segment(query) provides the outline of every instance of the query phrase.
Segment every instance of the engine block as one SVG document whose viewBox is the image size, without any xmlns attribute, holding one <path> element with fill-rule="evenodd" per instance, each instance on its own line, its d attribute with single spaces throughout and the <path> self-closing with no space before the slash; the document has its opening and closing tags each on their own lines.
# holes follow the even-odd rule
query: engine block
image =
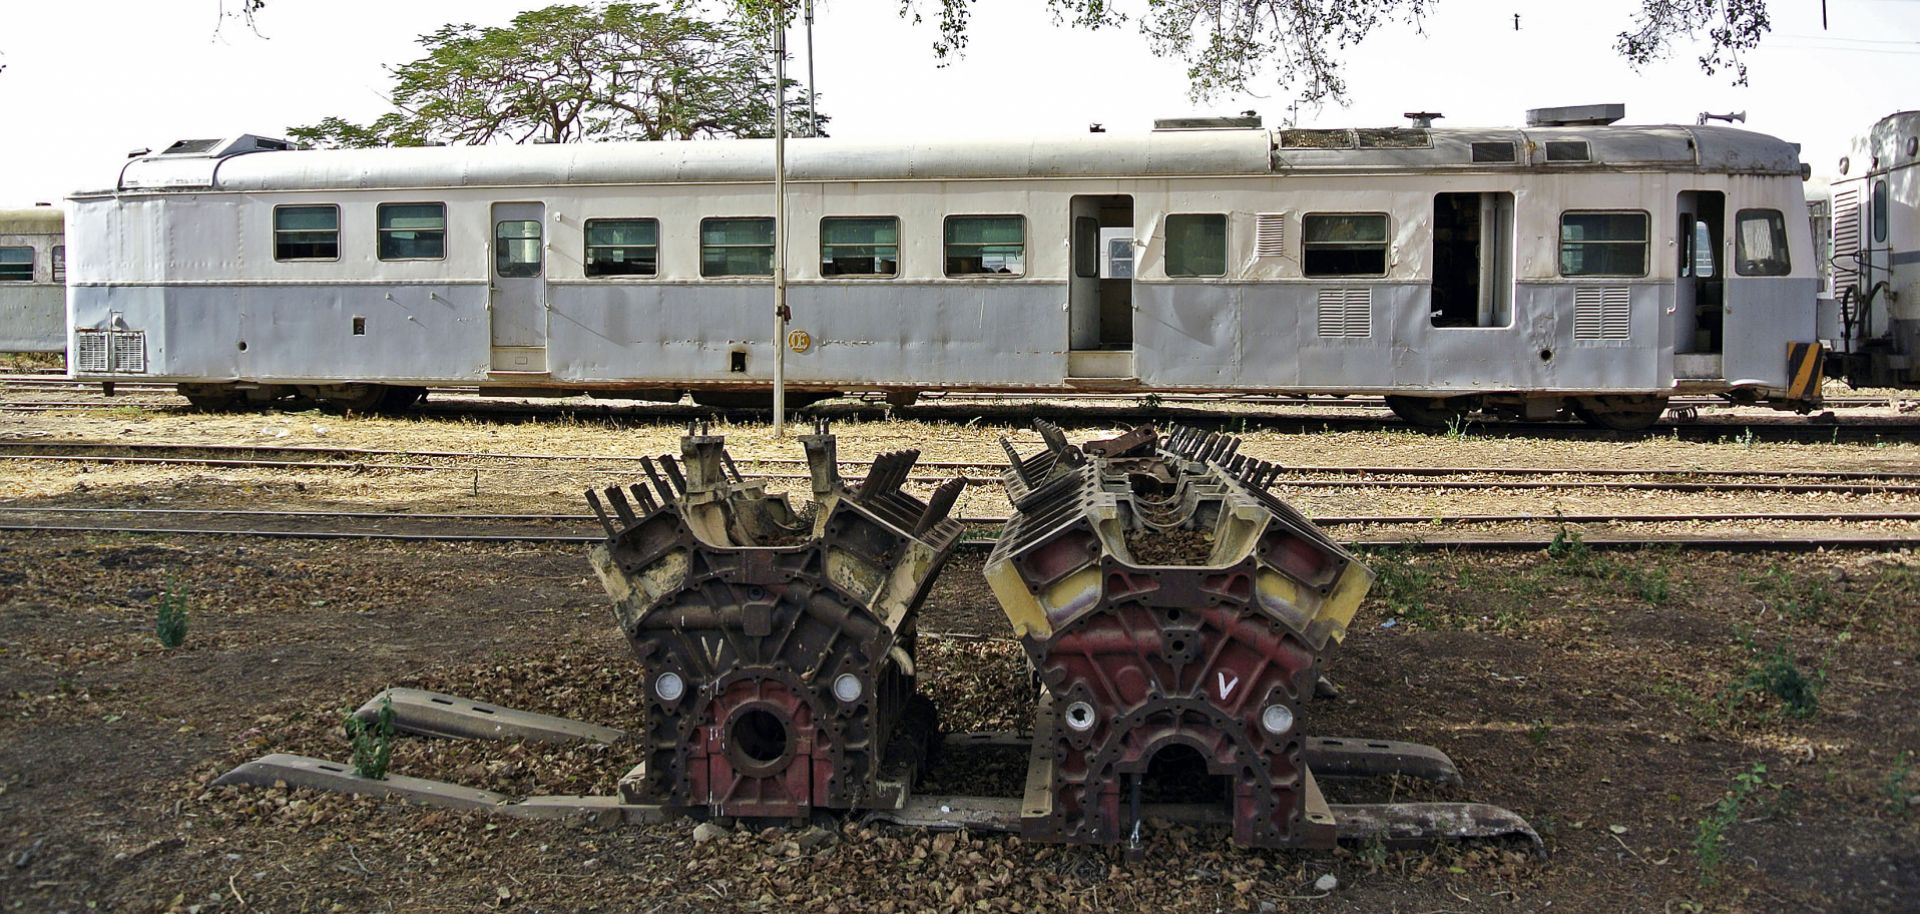
<svg viewBox="0 0 1920 914">
<path fill-rule="evenodd" d="M 786 495 L 769 494 L 765 480 L 742 477 L 719 436 L 690 434 L 682 440 L 682 462 L 667 456 L 643 463 L 651 485 L 586 493 L 608 536 L 591 558 L 644 675 L 643 763 L 621 782 L 626 801 L 745 817 L 795 817 L 813 808 L 888 808 L 902 798 L 933 728 L 931 705 L 914 694 L 916 612 L 959 537 L 961 526 L 948 516 L 966 480 L 950 479 L 925 502 L 901 491 L 919 452 L 882 453 L 858 486 L 839 478 L 835 440 L 823 425 L 801 440 L 809 461 L 813 502 L 796 510 Z"/>
<path fill-rule="evenodd" d="M 1253 846 L 1331 847 L 1337 825 L 1312 778 L 1299 725 L 1303 700 L 1311 698 L 1324 655 L 1338 641 L 1372 582 L 1372 573 L 1266 488 L 1279 468 L 1237 455 L 1238 439 L 1181 429 L 1163 442 L 1152 426 L 1075 448 L 1056 427 L 1037 422 L 1048 449 L 1025 458 L 1003 441 L 1012 465 L 1002 480 L 1015 507 L 1010 525 L 987 562 L 986 575 L 1041 681 L 1021 829 L 1032 838 L 1075 843 L 1121 842 L 1139 825 L 1142 785 L 1172 756 L 1200 765 L 1226 805 L 1236 842 Z"/>
</svg>

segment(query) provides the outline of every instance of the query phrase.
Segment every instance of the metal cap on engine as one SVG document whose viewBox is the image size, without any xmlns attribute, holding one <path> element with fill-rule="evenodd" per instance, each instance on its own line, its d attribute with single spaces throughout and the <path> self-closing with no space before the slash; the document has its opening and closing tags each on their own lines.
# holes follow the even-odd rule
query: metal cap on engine
<svg viewBox="0 0 1920 914">
<path fill-rule="evenodd" d="M 1626 117 L 1625 104 L 1592 104 L 1586 105 L 1531 109 L 1526 112 L 1526 126 L 1534 127 L 1603 126 L 1615 123 Z"/>
</svg>

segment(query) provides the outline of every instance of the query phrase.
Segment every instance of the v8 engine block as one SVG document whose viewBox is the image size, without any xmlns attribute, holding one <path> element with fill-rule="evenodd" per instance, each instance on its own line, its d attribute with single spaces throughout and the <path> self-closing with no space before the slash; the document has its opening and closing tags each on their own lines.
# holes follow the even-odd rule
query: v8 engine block
<svg viewBox="0 0 1920 914">
<path fill-rule="evenodd" d="M 1003 480 L 1016 510 L 986 566 L 986 574 L 1042 682 L 1021 827 L 1031 838 L 1076 843 L 1114 843 L 1138 826 L 1142 785 L 1166 756 L 1184 756 L 1224 789 L 1235 840 L 1245 845 L 1327 847 L 1336 841 L 1336 822 L 1315 785 L 1299 726 L 1303 701 L 1312 696 L 1323 655 L 1338 641 L 1373 580 L 1370 572 L 1298 513 L 1265 491 L 1278 467 L 1237 456 L 1238 439 L 1180 430 L 1163 442 L 1151 426 L 1076 448 L 1050 425 L 1038 423 L 1048 450 L 1025 458 L 1006 444 L 1011 466 Z"/>
<path fill-rule="evenodd" d="M 823 426 L 802 439 L 811 470 L 813 503 L 796 510 L 785 495 L 769 494 L 764 480 L 742 478 L 719 436 L 690 435 L 682 441 L 682 464 L 667 456 L 643 463 L 652 485 L 587 494 L 609 537 L 592 551 L 592 562 L 615 605 L 618 621 L 645 672 L 644 762 L 621 783 L 627 801 L 746 817 L 795 817 L 812 808 L 884 808 L 900 801 L 933 725 L 931 706 L 914 694 L 916 612 L 962 531 L 948 516 L 965 480 L 951 479 L 924 502 L 899 490 L 918 457 L 916 450 L 881 454 L 858 486 L 839 478 L 835 441 Z"/>
</svg>

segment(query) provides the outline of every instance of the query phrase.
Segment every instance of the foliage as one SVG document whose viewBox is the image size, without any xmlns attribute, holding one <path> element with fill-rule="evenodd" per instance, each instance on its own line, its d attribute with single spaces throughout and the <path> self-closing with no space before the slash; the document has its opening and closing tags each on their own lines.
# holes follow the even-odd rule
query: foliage
<svg viewBox="0 0 1920 914">
<path fill-rule="evenodd" d="M 1437 616 L 1427 603 L 1437 583 L 1435 573 L 1421 563 L 1407 550 L 1388 548 L 1367 556 L 1366 561 L 1375 576 L 1372 596 L 1385 606 L 1388 614 L 1408 624 L 1431 625 L 1436 623 Z"/>
<path fill-rule="evenodd" d="M 1187 66 L 1190 95 L 1197 101 L 1252 91 L 1265 74 L 1271 73 L 1279 85 L 1308 103 L 1346 100 L 1340 55 L 1385 25 L 1402 22 L 1418 27 L 1439 0 L 1055 0 L 1045 0 L 1058 21 L 1089 29 L 1117 27 L 1134 21 L 1157 55 L 1181 59 Z M 1770 28 L 1766 0 L 1642 0 L 1631 30 L 1619 33 L 1614 49 L 1637 68 L 1667 57 L 1677 42 L 1705 42 L 1699 65 L 1709 75 L 1731 68 L 1735 84 L 1745 85 L 1748 71 L 1740 55 L 1757 47 Z M 900 0 L 900 13 L 918 23 L 931 16 L 940 32 L 933 49 L 943 62 L 964 54 L 975 0 Z M 736 7 L 763 12 L 779 0 L 733 0 Z"/>
<path fill-rule="evenodd" d="M 185 590 L 170 580 L 158 596 L 155 629 L 156 635 L 163 648 L 170 650 L 180 647 L 186 639 L 188 628 L 188 604 Z"/>
<path fill-rule="evenodd" d="M 771 136 L 774 129 L 774 79 L 764 30 L 702 20 L 693 0 L 669 0 L 665 4 L 620 2 L 600 6 L 560 5 L 524 12 L 502 27 L 451 24 L 419 39 L 426 56 L 392 69 L 394 110 L 365 125 L 335 117 L 288 130 L 294 140 L 319 147 L 417 146 L 426 144 L 543 143 Z M 790 117 L 789 134 L 807 133 L 805 117 Z"/>
<path fill-rule="evenodd" d="M 352 761 L 356 774 L 364 778 L 376 780 L 385 779 L 390 762 L 395 733 L 394 716 L 390 697 L 384 697 L 373 721 L 369 722 L 350 714 L 345 719 L 345 728 L 352 747 Z"/>
<path fill-rule="evenodd" d="M 1916 792 L 1914 788 L 1907 783 L 1912 767 L 1910 752 L 1902 751 L 1897 756 L 1885 784 L 1885 792 L 1888 797 L 1891 809 L 1897 813 L 1902 813 L 1911 805 Z"/>
<path fill-rule="evenodd" d="M 1835 596 L 1826 583 L 1814 577 L 1798 575 L 1791 570 L 1776 564 L 1770 564 L 1752 585 L 1772 607 L 1783 614 L 1815 621 L 1835 602 Z"/>
<path fill-rule="evenodd" d="M 1577 530 L 1562 525 L 1556 532 L 1546 549 L 1548 557 L 1575 565 L 1583 565 L 1591 557 L 1591 547 L 1586 544 L 1581 533 Z"/>
<path fill-rule="evenodd" d="M 1765 784 L 1766 765 L 1756 763 L 1750 771 L 1735 775 L 1731 789 L 1726 792 L 1710 813 L 1701 819 L 1696 835 L 1694 848 L 1702 883 L 1712 883 L 1723 860 L 1726 831 L 1738 820 L 1742 804 L 1757 790 Z"/>
<path fill-rule="evenodd" d="M 1787 716 L 1805 719 L 1817 714 L 1819 692 L 1824 688 L 1826 675 L 1824 669 L 1810 676 L 1800 669 L 1788 645 L 1781 645 L 1763 656 L 1749 633 L 1742 638 L 1747 650 L 1757 662 L 1748 668 L 1744 676 L 1734 683 L 1729 693 L 1730 702 L 1736 704 L 1747 694 L 1754 692 L 1766 692 L 1780 701 L 1782 710 Z"/>
</svg>

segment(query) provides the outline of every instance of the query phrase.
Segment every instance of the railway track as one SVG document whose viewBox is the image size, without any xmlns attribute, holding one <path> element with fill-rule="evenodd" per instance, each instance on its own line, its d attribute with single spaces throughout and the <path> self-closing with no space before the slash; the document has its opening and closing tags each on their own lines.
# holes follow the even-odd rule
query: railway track
<svg viewBox="0 0 1920 914">
<path fill-rule="evenodd" d="M 1790 494 L 1920 495 L 1920 472 L 1752 470 L 1644 470 L 1624 468 L 1471 467 L 1467 468 L 1290 466 L 1274 485 L 1294 489 L 1567 490 L 1663 492 L 1758 492 Z M 594 472 L 628 475 L 637 472 L 642 456 L 393 450 L 352 447 L 74 442 L 0 441 L 0 460 L 55 463 L 185 465 L 231 469 L 500 473 L 560 476 L 576 481 Z M 996 478 L 1007 466 L 1000 462 L 926 461 L 918 465 L 925 469 Z M 798 465 L 792 458 L 741 458 L 739 463 L 761 467 Z M 805 472 L 760 471 L 754 475 L 775 480 L 807 480 Z M 911 482 L 936 483 L 947 475 L 924 473 L 909 476 Z M 1440 478 L 1436 477 L 1517 477 L 1513 478 Z"/>
<path fill-rule="evenodd" d="M 1167 404 L 1236 404 L 1381 410 L 1388 409 L 1383 396 L 1369 396 L 1164 393 L 1151 395 L 1154 401 Z M 1060 401 L 1111 404 L 1132 404 L 1149 397 L 1145 394 L 1084 392 L 1056 393 L 991 393 L 935 391 L 921 394 L 920 404 L 1021 402 Z M 59 375 L 0 375 L 0 388 L 97 391 L 98 384 L 74 381 Z M 1897 396 L 1840 396 L 1824 398 L 1824 407 L 1845 409 L 1893 406 L 1911 399 Z M 1681 396 L 1670 399 L 1672 409 L 1730 408 L 1734 405 L 1715 396 Z M 116 383 L 117 392 L 163 393 L 178 401 L 174 384 L 132 381 Z M 479 387 L 450 386 L 429 388 L 431 395 L 481 398 Z M 99 399 L 45 404 L 60 407 L 78 407 L 98 404 Z M 871 404 L 882 404 L 885 399 L 861 394 L 848 398 Z M 576 404 L 555 404 L 550 408 L 565 408 Z"/>
<path fill-rule="evenodd" d="M 221 536 L 325 540 L 374 540 L 437 543 L 589 544 L 605 540 L 591 515 L 442 513 L 396 514 L 382 512 L 203 508 L 140 508 L 0 505 L 0 532 L 51 534 Z M 1362 548 L 1403 547 L 1426 549 L 1543 549 L 1555 541 L 1553 533 L 1457 530 L 1478 525 L 1545 524 L 1562 531 L 1567 524 L 1643 525 L 1663 523 L 1920 523 L 1920 512 L 1770 512 L 1682 515 L 1564 515 L 1536 514 L 1420 516 L 1327 516 L 1313 518 L 1320 527 L 1421 527 L 1415 532 L 1377 532 L 1341 538 L 1347 546 Z M 1746 531 L 1637 532 L 1618 529 L 1582 532 L 1582 542 L 1592 547 L 1619 548 L 1650 546 L 1727 550 L 1791 550 L 1850 547 L 1886 549 L 1920 546 L 1920 527 L 1909 529 L 1820 530 L 1761 533 Z M 971 530 L 961 543 L 968 548 L 989 548 L 1006 517 L 958 517 Z"/>
</svg>

